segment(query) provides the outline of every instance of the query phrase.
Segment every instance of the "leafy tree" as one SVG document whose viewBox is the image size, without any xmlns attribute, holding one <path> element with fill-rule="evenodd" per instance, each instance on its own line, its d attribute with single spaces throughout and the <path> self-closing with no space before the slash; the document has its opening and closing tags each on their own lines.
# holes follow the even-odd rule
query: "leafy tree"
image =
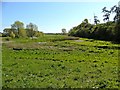
<svg viewBox="0 0 120 90">
<path fill-rule="evenodd" d="M 7 36 L 5 37 L 10 36 L 10 32 L 12 31 L 11 28 L 5 28 L 3 31 L 3 36 Z"/>
<path fill-rule="evenodd" d="M 76 27 L 72 27 L 74 28 L 70 30 L 68 35 L 78 36 L 83 37 L 91 37 L 90 34 L 93 26 L 88 22 L 88 19 L 84 19 L 81 24 Z"/>
<path fill-rule="evenodd" d="M 120 22 L 120 7 L 118 5 L 118 7 L 115 5 L 111 8 L 111 12 L 116 13 L 115 18 L 114 16 L 114 21 Z"/>
<path fill-rule="evenodd" d="M 84 23 L 88 23 L 88 19 L 84 19 L 83 23 L 84 21 Z"/>
<path fill-rule="evenodd" d="M 35 35 L 35 31 L 38 31 L 38 29 L 37 25 L 33 24 L 34 23 L 29 23 L 26 27 L 27 34 L 29 37 L 33 37 Z"/>
<path fill-rule="evenodd" d="M 43 32 L 37 31 L 35 31 L 35 35 L 33 36 L 38 37 L 43 36 Z"/>
<path fill-rule="evenodd" d="M 19 31 L 20 29 L 24 29 L 24 23 L 19 21 L 15 21 L 11 26 L 11 29 L 15 30 L 13 31 L 16 37 L 17 37 L 21 36 L 19 35 Z"/>
<path fill-rule="evenodd" d="M 38 31 L 38 29 L 37 25 L 33 24 L 34 23 L 29 23 L 24 30 L 24 23 L 19 21 L 15 21 L 11 26 L 11 28 L 5 28 L 3 31 L 3 32 L 2 36 L 5 37 L 3 36 L 7 37 L 6 36 L 14 37 L 13 33 L 14 34 L 16 35 L 14 36 L 19 38 L 20 37 L 28 37 L 26 36 L 31 37 L 36 36 L 37 37 L 43 35 L 43 32 Z"/>
<path fill-rule="evenodd" d="M 11 25 L 12 30 L 13 29 L 16 29 L 18 31 L 20 29 L 24 29 L 24 23 L 19 21 L 15 21 L 14 24 Z"/>
<path fill-rule="evenodd" d="M 22 29 L 19 29 L 19 37 L 27 37 L 26 30 Z"/>
<path fill-rule="evenodd" d="M 111 10 L 107 10 L 105 6 L 102 10 L 103 14 L 104 12 L 103 18 L 104 16 L 104 21 L 108 21 L 105 23 L 98 23 L 99 21 L 97 18 L 97 16 L 94 16 L 94 22 L 95 24 L 93 25 L 89 23 L 87 19 L 83 19 L 85 20 L 80 24 L 78 26 L 74 27 L 71 29 L 70 30 L 68 35 L 83 37 L 91 38 L 95 39 L 108 40 L 113 41 L 120 42 L 120 7 L 117 7 L 116 5 L 112 7 Z M 109 21 L 110 15 L 111 13 L 115 13 L 114 21 Z"/>
<path fill-rule="evenodd" d="M 63 28 L 62 31 L 63 34 L 65 35 L 67 32 L 65 28 Z"/>
<path fill-rule="evenodd" d="M 113 32 L 114 32 L 114 40 L 118 42 L 120 42 L 120 7 L 116 5 L 114 5 L 111 9 L 110 11 L 106 10 L 106 7 L 103 11 L 107 13 L 109 12 L 110 13 L 108 14 L 115 13 L 115 15 L 114 20 L 116 24 Z"/>
<path fill-rule="evenodd" d="M 25 27 L 28 29 L 32 29 L 34 31 L 38 31 L 38 29 L 37 25 L 33 24 L 34 23 L 30 23 Z"/>
<path fill-rule="evenodd" d="M 70 30 L 68 33 L 69 36 L 75 36 L 75 31 L 77 30 L 73 28 L 71 29 Z"/>
<path fill-rule="evenodd" d="M 17 29 L 5 28 L 3 31 L 3 36 L 7 36 L 5 37 L 10 36 L 11 31 L 12 32 L 15 34 L 15 30 Z"/>
<path fill-rule="evenodd" d="M 120 42 L 120 7 L 116 5 L 111 8 L 111 12 L 115 13 L 114 21 L 116 22 L 114 33 L 115 35 L 114 34 L 115 40 L 115 41 Z"/>
<path fill-rule="evenodd" d="M 10 37 L 15 38 L 15 35 L 12 31 L 10 34 Z"/>
<path fill-rule="evenodd" d="M 103 15 L 104 19 L 102 20 L 106 21 L 109 21 L 111 10 L 107 10 L 105 6 L 102 10 L 102 12 L 105 14 Z"/>
<path fill-rule="evenodd" d="M 0 37 L 2 37 L 2 33 L 0 31 Z"/>
<path fill-rule="evenodd" d="M 94 15 L 94 23 L 97 24 L 100 22 L 97 18 L 98 18 L 98 17 Z"/>
</svg>

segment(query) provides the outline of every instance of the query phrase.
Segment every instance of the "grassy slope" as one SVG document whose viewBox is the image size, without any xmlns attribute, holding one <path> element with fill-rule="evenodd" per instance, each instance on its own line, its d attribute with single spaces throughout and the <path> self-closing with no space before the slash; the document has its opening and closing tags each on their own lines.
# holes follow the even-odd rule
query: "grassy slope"
<svg viewBox="0 0 120 90">
<path fill-rule="evenodd" d="M 47 88 L 45 87 L 60 88 L 68 87 L 77 88 L 117 88 L 119 87 L 118 72 L 118 49 L 115 47 L 118 47 L 118 44 L 113 44 L 110 42 L 100 41 L 83 38 L 79 39 L 84 41 L 82 42 L 77 42 L 73 40 L 58 41 L 52 42 L 51 39 L 52 37 L 52 40 L 67 37 L 65 36 L 54 36 L 48 35 L 50 36 L 45 36 L 40 38 L 36 40 L 24 39 L 16 39 L 12 40 L 13 42 L 3 44 L 3 48 L 2 53 L 3 51 L 3 68 L 2 66 L 3 74 L 2 72 L 3 78 L 3 87 L 8 87 L 15 88 L 26 87 L 31 88 L 29 87 L 34 87 Z M 14 50 L 12 49 L 13 47 L 18 48 L 23 48 L 23 50 L 17 51 L 19 50 Z M 46 42 L 48 43 L 44 43 L 38 44 L 41 41 Z M 100 46 L 106 46 L 104 47 L 98 47 Z"/>
</svg>

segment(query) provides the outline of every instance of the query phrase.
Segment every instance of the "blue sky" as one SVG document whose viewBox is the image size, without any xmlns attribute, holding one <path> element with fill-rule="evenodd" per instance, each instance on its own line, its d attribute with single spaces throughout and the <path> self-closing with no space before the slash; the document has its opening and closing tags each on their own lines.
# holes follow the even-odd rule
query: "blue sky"
<svg viewBox="0 0 120 90">
<path fill-rule="evenodd" d="M 102 21 L 103 17 L 102 9 L 105 5 L 109 10 L 109 8 L 118 3 L 118 1 L 117 0 L 113 2 L 2 2 L 2 28 L 1 32 L 4 28 L 10 27 L 14 22 L 18 20 L 25 23 L 24 24 L 25 26 L 31 22 L 37 25 L 39 29 L 39 31 L 42 31 L 46 33 L 56 33 L 61 32 L 61 29 L 64 28 L 68 31 L 73 27 L 78 25 L 79 24 L 86 18 L 90 21 L 89 22 L 93 23 L 93 16 L 94 14 L 97 15 L 101 22 L 104 22 Z M 112 15 L 111 18 L 113 17 Z"/>
</svg>

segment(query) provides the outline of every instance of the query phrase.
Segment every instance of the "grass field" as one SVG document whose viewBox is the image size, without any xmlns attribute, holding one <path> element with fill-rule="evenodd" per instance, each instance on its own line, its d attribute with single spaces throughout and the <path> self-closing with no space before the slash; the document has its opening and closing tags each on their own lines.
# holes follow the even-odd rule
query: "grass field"
<svg viewBox="0 0 120 90">
<path fill-rule="evenodd" d="M 28 38 L 24 39 L 18 38 L 20 39 L 9 39 L 3 38 L 2 49 L 2 80 L 3 88 L 8 88 L 6 87 L 13 88 L 117 88 L 120 86 L 119 83 L 120 81 L 118 77 L 119 70 L 118 63 L 118 53 L 120 50 L 119 44 L 114 44 L 110 42 L 106 41 L 94 40 L 93 39 L 81 38 L 77 40 L 79 38 L 75 38 L 61 35 L 46 35 L 36 39 L 32 39 Z"/>
</svg>

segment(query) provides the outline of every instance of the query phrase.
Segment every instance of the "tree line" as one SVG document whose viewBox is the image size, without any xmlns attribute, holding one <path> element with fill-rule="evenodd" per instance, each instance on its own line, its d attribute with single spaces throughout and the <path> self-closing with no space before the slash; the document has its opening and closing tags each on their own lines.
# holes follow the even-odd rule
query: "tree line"
<svg viewBox="0 0 120 90">
<path fill-rule="evenodd" d="M 94 24 L 90 24 L 88 21 L 88 19 L 84 19 L 84 21 L 82 21 L 82 23 L 77 26 L 76 26 L 71 29 L 70 30 L 68 34 L 68 35 L 73 36 L 82 37 L 95 39 L 106 40 L 118 42 L 120 43 L 120 7 L 115 5 L 116 6 L 114 6 L 109 10 L 107 10 L 105 6 L 102 10 L 102 12 L 105 14 L 103 15 L 104 19 L 103 20 L 108 22 L 104 23 L 98 23 L 101 21 L 99 21 L 97 16 L 94 16 Z M 115 13 L 115 18 L 114 16 L 113 21 L 109 21 L 110 15 L 110 14 L 114 13 Z"/>
<path fill-rule="evenodd" d="M 19 38 L 21 37 L 25 38 L 26 37 L 38 37 L 44 34 L 43 33 L 43 32 L 38 31 L 38 28 L 36 24 L 30 23 L 28 25 L 27 24 L 25 29 L 24 24 L 24 23 L 20 21 L 15 21 L 11 26 L 11 28 L 5 28 L 3 31 L 3 32 L 2 36 L 5 37 Z"/>
</svg>

